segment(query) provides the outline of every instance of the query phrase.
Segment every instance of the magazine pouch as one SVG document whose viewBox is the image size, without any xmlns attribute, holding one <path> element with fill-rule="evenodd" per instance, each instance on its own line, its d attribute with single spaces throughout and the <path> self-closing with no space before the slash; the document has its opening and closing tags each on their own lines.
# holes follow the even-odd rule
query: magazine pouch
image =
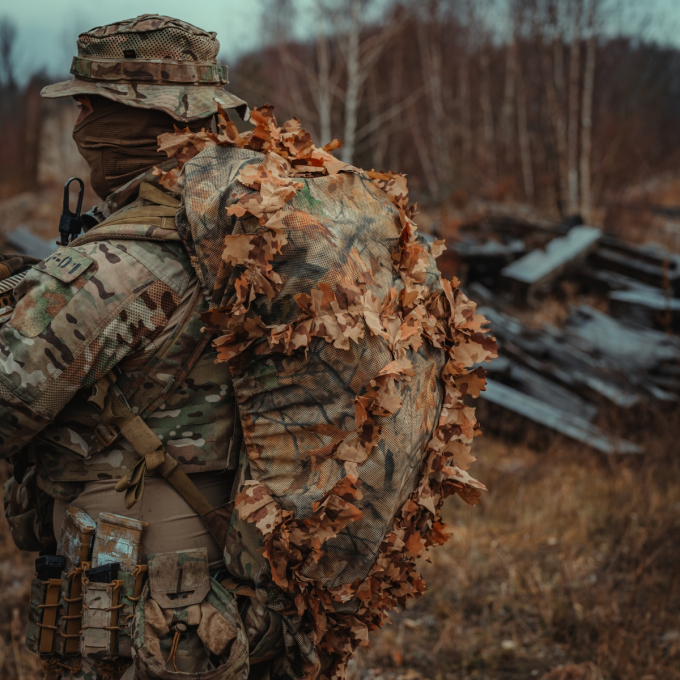
<svg viewBox="0 0 680 680">
<path fill-rule="evenodd" d="M 120 608 L 118 623 L 120 630 L 117 635 L 117 642 L 118 656 L 124 658 L 132 658 L 132 647 L 131 632 L 136 606 L 140 599 L 147 572 L 147 565 L 136 565 L 131 572 L 125 571 L 119 573 L 119 577 L 124 583 L 121 591 L 120 602 L 124 605 Z"/>
<path fill-rule="evenodd" d="M 84 575 L 83 580 L 83 593 L 82 634 L 80 642 L 80 649 L 82 657 L 95 661 L 109 661 L 114 659 L 118 656 L 117 633 L 122 630 L 119 624 L 119 614 L 124 605 L 121 601 L 121 594 L 124 584 L 123 580 L 116 579 L 108 583 L 92 582 Z"/>
<path fill-rule="evenodd" d="M 54 547 L 54 536 L 52 524 L 52 518 L 54 499 L 37 486 L 36 467 L 31 465 L 22 473 L 20 481 L 11 476 L 3 488 L 3 500 L 5 516 L 7 520 L 12 538 L 17 548 L 27 551 L 39 551 Z M 15 475 L 19 470 L 15 469 Z"/>
<path fill-rule="evenodd" d="M 89 562 L 96 524 L 86 512 L 76 507 L 67 507 L 56 552 L 65 558 L 65 569 L 62 573 L 62 585 L 60 597 L 58 628 L 55 640 L 55 652 L 61 656 L 79 655 L 82 624 L 82 606 L 83 600 L 82 583 L 83 565 Z"/>
<path fill-rule="evenodd" d="M 26 637 L 26 646 L 30 651 L 44 656 L 53 654 L 56 635 L 62 583 L 62 579 L 52 578 L 43 580 L 37 575 L 33 580 L 31 586 L 31 596 L 29 608 L 29 618 Z"/>
</svg>

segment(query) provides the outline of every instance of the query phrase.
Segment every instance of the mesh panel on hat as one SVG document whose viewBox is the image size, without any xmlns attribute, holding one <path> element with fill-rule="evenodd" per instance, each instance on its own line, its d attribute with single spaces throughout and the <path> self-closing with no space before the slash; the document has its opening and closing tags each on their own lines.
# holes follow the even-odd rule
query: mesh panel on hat
<svg viewBox="0 0 680 680">
<path fill-rule="evenodd" d="M 78 40 L 78 48 L 79 56 L 118 59 L 126 58 L 124 52 L 132 50 L 136 59 L 166 59 L 182 61 L 210 62 L 215 60 L 219 49 L 219 42 L 210 36 L 191 33 L 175 27 L 167 27 L 158 30 L 145 32 L 117 32 L 101 37 L 86 33 L 81 35 Z"/>
</svg>

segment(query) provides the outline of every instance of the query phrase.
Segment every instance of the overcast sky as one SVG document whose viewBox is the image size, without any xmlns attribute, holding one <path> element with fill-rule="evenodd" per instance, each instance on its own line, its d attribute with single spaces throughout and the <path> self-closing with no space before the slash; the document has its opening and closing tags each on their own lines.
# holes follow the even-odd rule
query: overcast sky
<svg viewBox="0 0 680 680">
<path fill-rule="evenodd" d="M 54 75 L 67 74 L 75 51 L 75 40 L 78 34 L 93 27 L 145 13 L 169 14 L 188 21 L 204 29 L 217 31 L 222 48 L 221 57 L 232 63 L 237 56 L 261 44 L 260 22 L 264 0 L 117 0 L 110 2 L 99 0 L 0 0 L 0 15 L 9 16 L 16 24 L 19 32 L 17 44 L 17 70 L 21 79 L 41 68 Z M 644 27 L 649 38 L 680 46 L 680 0 L 621 0 L 631 11 L 620 18 L 621 29 L 628 33 L 636 34 Z M 311 0 L 292 0 L 298 10 L 296 24 L 301 37 L 311 28 L 310 16 Z M 640 12 L 645 13 L 645 20 L 641 21 Z"/>
</svg>

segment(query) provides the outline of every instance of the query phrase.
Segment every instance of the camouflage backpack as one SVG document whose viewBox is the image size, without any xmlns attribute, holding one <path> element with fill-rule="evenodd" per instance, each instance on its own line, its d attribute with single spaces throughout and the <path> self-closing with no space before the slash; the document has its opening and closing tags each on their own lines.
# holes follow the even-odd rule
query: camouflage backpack
<svg viewBox="0 0 680 680">
<path fill-rule="evenodd" d="M 220 360 L 229 361 L 243 433 L 240 485 L 224 551 L 228 570 L 237 579 L 254 581 L 260 603 L 283 616 L 285 651 L 273 670 L 297 678 L 342 677 L 352 651 L 383 623 L 390 609 L 425 590 L 414 561 L 428 548 L 448 539 L 439 511 L 444 498 L 453 493 L 474 504 L 484 486 L 468 475 L 472 438 L 481 433 L 465 397 L 476 397 L 484 387 L 484 371 L 474 366 L 495 356 L 495 343 L 484 328 L 485 321 L 453 281 L 442 280 L 434 259 L 444 249 L 438 240 L 428 246 L 416 231 L 404 176 L 362 171 L 338 161 L 330 153 L 339 143 L 318 149 L 296 119 L 279 127 L 269 106 L 252 112 L 255 130 L 242 136 L 221 110 L 217 132 L 162 134 L 160 148 L 179 161 L 177 169 L 157 173 L 162 185 L 184 196 L 175 222 L 212 309 L 204 315 L 206 330 L 216 334 Z"/>
</svg>

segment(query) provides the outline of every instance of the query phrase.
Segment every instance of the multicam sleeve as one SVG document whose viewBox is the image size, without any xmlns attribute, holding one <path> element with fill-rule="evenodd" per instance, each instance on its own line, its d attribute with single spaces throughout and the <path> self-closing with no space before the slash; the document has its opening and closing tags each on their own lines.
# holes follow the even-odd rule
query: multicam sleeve
<svg viewBox="0 0 680 680">
<path fill-rule="evenodd" d="M 85 274 L 66 285 L 41 271 L 31 271 L 12 319 L 0 328 L 0 458 L 5 458 L 17 452 L 50 423 L 79 390 L 90 387 L 126 357 L 143 353 L 165 327 L 181 300 L 181 293 L 159 279 L 137 261 L 118 250 L 116 266 L 106 271 L 112 259 L 93 257 L 95 264 Z"/>
</svg>

